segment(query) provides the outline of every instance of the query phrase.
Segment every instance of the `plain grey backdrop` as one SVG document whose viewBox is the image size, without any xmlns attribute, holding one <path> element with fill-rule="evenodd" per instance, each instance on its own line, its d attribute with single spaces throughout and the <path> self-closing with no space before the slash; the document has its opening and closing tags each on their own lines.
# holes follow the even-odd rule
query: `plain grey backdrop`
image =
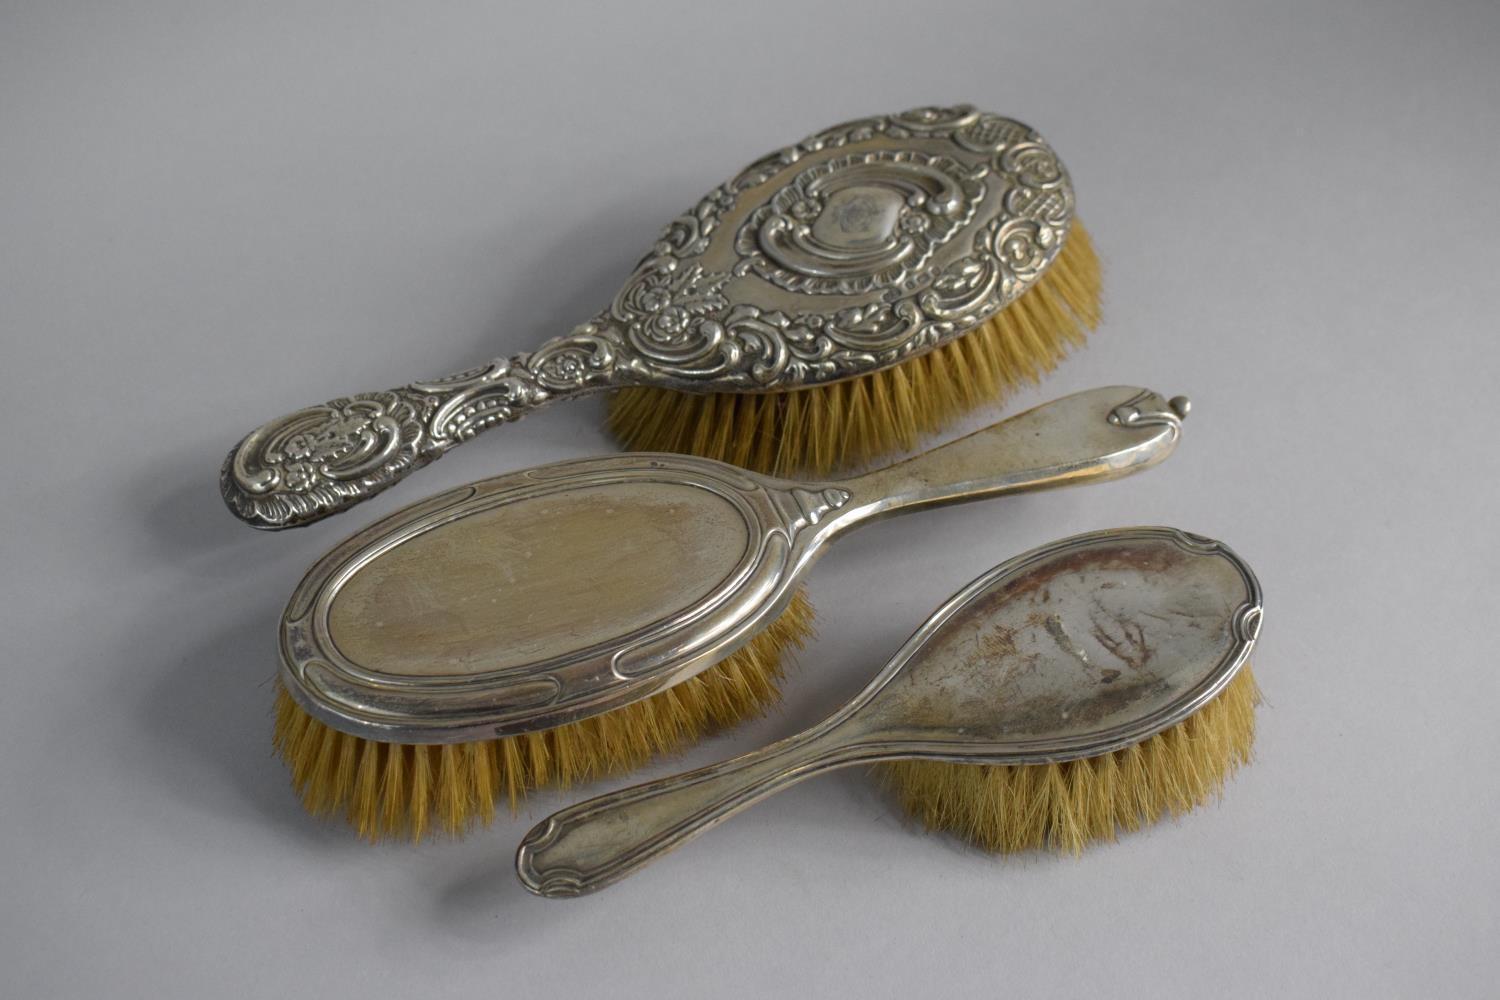
<svg viewBox="0 0 1500 1000">
<path fill-rule="evenodd" d="M 1482 996 L 1500 977 L 1500 793 L 1495 630 L 1500 347 L 1500 8 L 1492 2 L 1241 3 L 777 2 L 631 4 L 20 2 L 0 3 L 0 563 L 4 650 L 0 711 L 0 992 L 12 997 L 561 996 Z M 813 573 L 822 637 L 801 659 L 782 710 L 647 773 L 705 763 L 794 732 L 850 697 L 939 600 L 1001 558 L 1077 530 L 1168 523 L 1226 539 L 1259 570 L 1269 605 L 1256 667 L 1266 693 L 1257 756 L 1216 806 L 1074 858 L 991 858 L 911 828 L 860 772 L 839 772 L 779 796 L 604 895 L 566 903 L 530 899 L 513 880 L 511 851 L 532 822 L 575 796 L 550 794 L 464 842 L 370 847 L 303 815 L 268 744 L 274 629 L 281 603 L 313 558 L 356 527 L 447 485 L 607 447 L 595 401 L 559 407 L 478 441 L 358 511 L 299 532 L 268 535 L 244 529 L 221 508 L 215 478 L 224 451 L 261 419 L 336 395 L 443 373 L 539 343 L 601 307 L 662 224 L 751 159 L 817 128 L 863 114 L 967 100 L 1037 125 L 1065 158 L 1107 267 L 1107 320 L 1088 348 L 1006 411 L 1099 383 L 1140 383 L 1195 400 L 1183 445 L 1167 466 L 1119 484 L 904 517 L 850 536 Z"/>
</svg>

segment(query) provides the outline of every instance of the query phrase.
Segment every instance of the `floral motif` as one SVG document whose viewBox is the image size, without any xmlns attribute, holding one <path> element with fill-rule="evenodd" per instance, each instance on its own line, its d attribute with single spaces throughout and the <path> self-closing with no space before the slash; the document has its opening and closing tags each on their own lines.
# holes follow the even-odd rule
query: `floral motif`
<svg viewBox="0 0 1500 1000">
<path fill-rule="evenodd" d="M 1045 229 L 1032 220 L 1014 220 L 1000 227 L 994 238 L 994 252 L 1014 276 L 1024 279 L 1034 277 L 1050 262 L 1056 243 L 1056 232 L 1049 227 Z"/>
<path fill-rule="evenodd" d="M 699 264 L 680 264 L 676 258 L 664 257 L 647 261 L 617 299 L 616 317 L 625 321 L 627 342 L 645 358 L 684 372 L 691 371 L 718 353 L 724 338 L 723 323 L 712 318 L 722 314 L 730 305 L 722 290 L 730 278 L 727 274 L 706 272 Z"/>
<path fill-rule="evenodd" d="M 310 462 L 300 461 L 285 466 L 282 472 L 282 481 L 285 488 L 295 492 L 304 493 L 308 491 L 319 482 L 322 477 L 316 466 Z"/>
<path fill-rule="evenodd" d="M 617 362 L 617 346 L 611 338 L 601 335 L 597 328 L 590 323 L 575 330 L 570 336 L 553 341 L 531 355 L 527 361 L 527 366 L 543 388 L 555 391 L 575 390 L 597 382 L 607 382 Z"/>
</svg>

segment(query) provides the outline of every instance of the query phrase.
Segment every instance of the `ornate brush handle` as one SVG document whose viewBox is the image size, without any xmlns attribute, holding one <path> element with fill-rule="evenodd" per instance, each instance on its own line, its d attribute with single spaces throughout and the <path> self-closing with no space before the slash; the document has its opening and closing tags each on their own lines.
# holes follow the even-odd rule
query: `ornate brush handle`
<svg viewBox="0 0 1500 1000">
<path fill-rule="evenodd" d="M 589 324 L 567 337 L 553 339 L 536 352 L 500 359 L 455 375 L 380 392 L 363 393 L 303 409 L 266 423 L 243 439 L 227 456 L 220 474 L 221 493 L 230 510 L 253 527 L 273 530 L 304 525 L 343 510 L 373 496 L 486 429 L 515 420 L 559 398 L 600 390 L 613 383 L 619 346 L 607 335 Z"/>
<path fill-rule="evenodd" d="M 832 768 L 859 762 L 859 750 L 838 737 L 838 729 L 818 728 L 731 760 L 601 796 L 561 810 L 534 827 L 521 842 L 516 855 L 517 876 L 530 892 L 554 898 L 582 895 L 606 887 L 762 799 L 808 777 Z"/>
</svg>

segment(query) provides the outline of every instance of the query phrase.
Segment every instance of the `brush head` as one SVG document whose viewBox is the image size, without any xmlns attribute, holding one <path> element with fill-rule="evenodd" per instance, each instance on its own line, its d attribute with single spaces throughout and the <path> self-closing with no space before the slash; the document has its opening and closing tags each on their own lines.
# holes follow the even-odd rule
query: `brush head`
<svg viewBox="0 0 1500 1000">
<path fill-rule="evenodd" d="M 1115 839 L 1119 831 L 1133 831 L 1167 816 L 1178 816 L 1218 796 L 1227 778 L 1250 759 L 1260 692 L 1246 663 L 1220 694 L 1187 719 L 1134 745 L 1097 756 L 1056 763 L 1025 765 L 983 765 L 911 760 L 874 765 L 878 778 L 910 815 L 929 830 L 949 832 L 987 851 L 1006 853 L 1045 848 L 1075 854 L 1092 842 Z"/>
<path fill-rule="evenodd" d="M 677 752 L 707 734 L 762 714 L 780 699 L 780 683 L 790 651 L 800 649 L 813 632 L 813 610 L 803 591 L 798 590 L 787 609 L 744 647 L 712 667 L 654 695 L 606 713 L 545 730 L 496 739 L 444 744 L 384 743 L 340 731 L 311 717 L 278 680 L 275 707 L 274 747 L 291 772 L 292 783 L 307 810 L 315 816 L 344 817 L 365 839 L 421 839 L 430 834 L 457 835 L 493 819 L 498 803 L 514 810 L 527 790 L 548 786 L 561 787 L 638 767 L 655 756 Z"/>
<path fill-rule="evenodd" d="M 734 458 L 745 434 L 770 435 L 764 449 L 809 450 L 811 462 L 783 460 L 782 470 L 841 460 L 844 436 L 855 435 L 849 458 L 886 451 L 885 436 L 904 447 L 970 393 L 988 398 L 990 381 L 1026 380 L 1050 366 L 1075 327 L 1091 326 L 1097 302 L 1084 236 L 1074 230 L 1074 193 L 1067 171 L 1043 136 L 1024 124 L 965 104 L 867 117 L 826 128 L 751 162 L 664 227 L 604 310 L 533 350 L 440 378 L 339 398 L 271 420 L 245 437 L 221 467 L 220 488 L 232 511 L 256 527 L 278 529 L 312 522 L 374 495 L 478 434 L 565 398 L 642 386 L 682 393 L 783 393 L 855 379 L 930 353 L 984 325 L 1047 279 L 1054 289 L 998 323 L 999 347 L 947 351 L 915 369 L 788 405 L 806 416 L 760 411 L 753 402 L 726 424 L 723 399 L 712 412 L 669 414 L 670 420 L 716 438 L 727 426 L 727 457 Z M 630 393 L 644 413 L 624 409 L 614 423 L 635 447 L 648 446 L 652 431 L 632 425 L 656 419 L 658 395 Z M 1070 243 L 1078 287 L 1048 275 Z M 758 468 L 775 467 L 774 455 L 743 459 Z"/>
<path fill-rule="evenodd" d="M 856 466 L 914 448 L 923 437 L 941 431 L 972 410 L 1001 401 L 1018 387 L 1039 381 L 1084 340 L 1100 319 L 1101 278 L 1099 262 L 1085 228 L 1075 220 L 1057 257 L 1030 288 L 1007 307 L 959 337 L 888 368 L 842 381 L 778 393 L 687 393 L 653 386 L 620 389 L 609 399 L 607 423 L 611 433 L 629 450 L 692 453 L 778 476 L 817 475 Z"/>
</svg>

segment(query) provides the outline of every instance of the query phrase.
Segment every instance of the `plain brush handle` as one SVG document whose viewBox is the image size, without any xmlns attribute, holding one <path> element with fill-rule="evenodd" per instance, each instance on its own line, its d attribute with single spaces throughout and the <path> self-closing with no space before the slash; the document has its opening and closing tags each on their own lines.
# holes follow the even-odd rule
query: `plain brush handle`
<svg viewBox="0 0 1500 1000">
<path fill-rule="evenodd" d="M 526 889 L 540 896 L 563 898 L 591 893 L 613 883 L 764 798 L 824 770 L 859 762 L 858 750 L 847 747 L 838 738 L 838 729 L 823 726 L 738 758 L 591 799 L 559 811 L 537 825 L 523 839 L 516 853 L 516 871 Z"/>
<path fill-rule="evenodd" d="M 1164 460 L 1174 449 L 1190 405 L 1186 397 L 1165 398 L 1150 390 L 1125 385 L 1087 390 L 1057 399 L 894 465 L 837 483 L 855 498 L 847 510 L 848 523 L 911 509 L 964 502 L 1007 494 L 1113 479 L 1144 470 Z"/>
<path fill-rule="evenodd" d="M 535 352 L 495 360 L 475 368 L 438 379 L 335 399 L 270 420 L 242 439 L 227 455 L 220 474 L 221 495 L 232 513 L 253 527 L 276 530 L 308 524 L 347 509 L 377 494 L 488 428 L 517 420 L 558 399 L 614 387 L 612 347 L 607 341 L 586 331 L 550 341 Z"/>
</svg>

